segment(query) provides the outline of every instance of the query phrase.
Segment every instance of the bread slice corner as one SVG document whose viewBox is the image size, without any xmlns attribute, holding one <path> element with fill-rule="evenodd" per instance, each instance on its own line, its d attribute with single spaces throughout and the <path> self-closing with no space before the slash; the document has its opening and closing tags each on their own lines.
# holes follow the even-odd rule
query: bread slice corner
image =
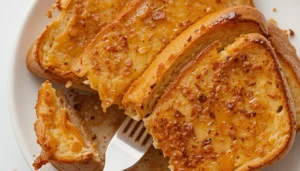
<svg viewBox="0 0 300 171">
<path fill-rule="evenodd" d="M 205 50 L 185 68 L 167 90 L 159 101 L 151 115 L 145 119 L 145 125 L 150 134 L 154 137 L 155 146 L 162 149 L 164 155 L 170 157 L 170 168 L 174 170 L 198 170 L 202 169 L 213 170 L 256 170 L 268 165 L 280 159 L 288 152 L 294 140 L 296 130 L 294 105 L 286 82 L 275 54 L 268 40 L 259 34 L 253 33 L 242 36 L 222 51 L 218 51 L 218 43 L 214 43 Z"/>
<path fill-rule="evenodd" d="M 54 89 L 49 81 L 42 84 L 38 94 L 38 98 L 36 108 L 37 119 L 34 125 L 38 143 L 42 149 L 41 155 L 36 159 L 33 165 L 36 170 L 40 168 L 45 164 L 49 162 L 59 170 L 76 170 L 84 168 L 89 170 L 93 170 L 98 167 L 100 161 L 98 153 L 96 149 L 96 145 L 92 140 L 91 135 L 84 122 L 80 118 L 77 113 L 68 103 L 63 91 Z"/>
</svg>

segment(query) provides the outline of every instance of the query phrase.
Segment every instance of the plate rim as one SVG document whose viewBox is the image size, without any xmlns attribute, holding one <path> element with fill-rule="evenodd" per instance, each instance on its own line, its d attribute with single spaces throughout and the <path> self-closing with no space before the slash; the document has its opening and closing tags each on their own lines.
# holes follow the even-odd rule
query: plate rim
<svg viewBox="0 0 300 171">
<path fill-rule="evenodd" d="M 30 152 L 29 151 L 25 146 L 26 142 L 20 127 L 21 126 L 17 124 L 17 119 L 18 117 L 16 109 L 15 96 L 15 78 L 14 76 L 16 72 L 16 61 L 18 58 L 18 54 L 20 53 L 22 36 L 24 33 L 25 29 L 24 29 L 27 25 L 29 19 L 38 2 L 38 0 L 30 0 L 29 4 L 26 9 L 23 17 L 21 21 L 22 21 L 18 29 L 15 40 L 13 42 L 12 50 L 10 54 L 10 58 L 8 68 L 7 89 L 6 96 L 7 94 L 8 104 L 9 116 L 14 135 L 15 138 L 19 149 L 20 149 L 22 155 L 27 164 L 31 171 L 33 169 L 31 163 L 31 161 L 29 161 L 30 156 Z"/>
</svg>

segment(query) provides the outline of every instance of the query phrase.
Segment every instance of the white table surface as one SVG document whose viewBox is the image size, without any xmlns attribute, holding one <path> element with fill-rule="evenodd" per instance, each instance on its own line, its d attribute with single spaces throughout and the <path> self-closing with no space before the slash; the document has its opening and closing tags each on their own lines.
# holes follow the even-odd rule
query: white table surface
<svg viewBox="0 0 300 171">
<path fill-rule="evenodd" d="M 25 13 L 30 2 L 30 0 L 1 0 L 0 21 L 0 47 L 1 53 L 0 72 L 2 76 L 2 82 L 0 85 L 1 94 L 0 97 L 0 109 L 1 113 L 0 126 L 0 133 L 1 137 L 0 146 L 0 171 L 28 171 L 30 170 L 27 164 L 23 158 L 22 154 L 15 139 L 11 124 L 8 106 L 7 87 L 7 75 L 12 54 L 14 44 L 17 34 Z"/>
</svg>

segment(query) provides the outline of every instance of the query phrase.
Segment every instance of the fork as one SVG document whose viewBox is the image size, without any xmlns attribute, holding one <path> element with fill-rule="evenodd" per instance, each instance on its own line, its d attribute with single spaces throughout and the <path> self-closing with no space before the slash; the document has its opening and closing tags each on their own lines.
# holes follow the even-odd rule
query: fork
<svg viewBox="0 0 300 171">
<path fill-rule="evenodd" d="M 148 149 L 151 145 L 153 141 L 152 137 L 148 134 L 144 126 L 143 121 L 136 121 L 128 117 L 127 117 L 118 130 L 110 142 L 106 151 L 106 159 L 105 164 L 104 171 L 120 171 L 125 170 L 135 165 L 144 155 Z"/>
</svg>

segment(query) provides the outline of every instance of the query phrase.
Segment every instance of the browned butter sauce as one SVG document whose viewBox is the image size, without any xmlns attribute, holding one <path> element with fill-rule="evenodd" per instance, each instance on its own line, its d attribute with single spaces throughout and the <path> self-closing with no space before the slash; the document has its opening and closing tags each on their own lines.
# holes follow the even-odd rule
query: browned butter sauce
<svg viewBox="0 0 300 171">
<path fill-rule="evenodd" d="M 219 170 L 225 171 L 229 171 L 234 170 L 234 157 L 231 151 L 228 151 L 222 158 L 222 160 L 219 165 Z"/>
</svg>

